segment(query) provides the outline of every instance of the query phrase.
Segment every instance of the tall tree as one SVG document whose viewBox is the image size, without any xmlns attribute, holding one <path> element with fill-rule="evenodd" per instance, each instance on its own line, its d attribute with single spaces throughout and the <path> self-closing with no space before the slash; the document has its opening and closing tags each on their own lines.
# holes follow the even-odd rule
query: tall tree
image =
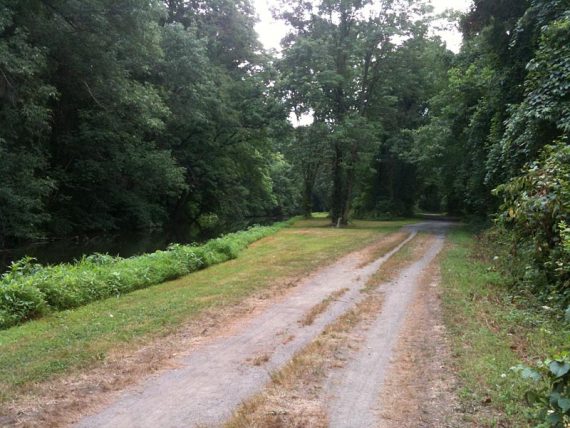
<svg viewBox="0 0 570 428">
<path fill-rule="evenodd" d="M 274 193 L 275 170 L 285 167 L 277 151 L 280 130 L 285 126 L 287 114 L 268 88 L 276 78 L 271 59 L 262 51 L 254 29 L 255 17 L 251 1 L 67 0 L 7 0 L 0 5 L 0 152 L 2 156 L 0 198 L 0 242 L 45 234 L 62 235 L 159 226 L 172 221 L 193 222 L 203 215 L 213 214 L 226 220 L 272 212 L 279 202 Z"/>
<path fill-rule="evenodd" d="M 293 165 L 295 166 L 302 181 L 302 209 L 303 215 L 307 218 L 311 218 L 313 207 L 313 197 L 316 182 L 323 170 L 327 156 L 327 152 L 330 148 L 329 137 L 329 130 L 326 124 L 318 122 L 308 126 L 301 126 L 296 128 L 294 136 L 285 152 L 291 160 Z"/>
<path fill-rule="evenodd" d="M 293 30 L 283 41 L 285 52 L 279 67 L 282 73 L 282 90 L 292 109 L 298 114 L 311 113 L 317 123 L 327 123 L 330 128 L 332 185 L 331 210 L 333 224 L 346 224 L 352 207 L 358 165 L 364 153 L 375 151 L 379 141 L 378 117 L 372 112 L 373 94 L 383 77 L 381 70 L 385 57 L 397 48 L 396 37 L 408 37 L 419 28 L 413 17 L 414 13 L 423 13 L 425 5 L 417 1 L 404 1 L 325 0 L 317 4 L 306 2 L 283 2 L 279 16 L 289 23 Z"/>
<path fill-rule="evenodd" d="M 54 87 L 45 82 L 45 75 L 47 71 L 47 61 L 46 50 L 31 43 L 29 32 L 18 25 L 18 1 L 8 1 L 0 4 L 0 247 L 7 244 L 10 238 L 30 238 L 38 235 L 38 230 L 50 219 L 45 207 L 46 199 L 53 189 L 53 180 L 46 174 L 47 162 L 46 142 L 49 137 L 50 125 L 50 114 L 49 103 L 56 100 L 57 94 Z"/>
<path fill-rule="evenodd" d="M 164 26 L 163 46 L 165 57 L 160 67 L 161 85 L 166 91 L 168 105 L 174 113 L 167 123 L 167 140 L 173 148 L 176 158 L 186 170 L 187 188 L 178 202 L 175 217 L 181 220 L 193 221 L 205 214 L 214 213 L 224 220 L 230 221 L 249 216 L 262 215 L 271 211 L 277 202 L 272 193 L 271 169 L 273 162 L 281 163 L 273 154 L 274 129 L 279 129 L 287 119 L 281 105 L 266 89 L 275 78 L 270 59 L 263 53 L 254 30 L 255 17 L 250 1 L 204 1 L 168 2 L 170 23 Z"/>
<path fill-rule="evenodd" d="M 427 152 L 427 147 L 414 144 L 413 131 L 426 124 L 429 100 L 443 88 L 449 66 L 453 56 L 439 39 L 430 39 L 422 32 L 418 32 L 415 36 L 405 41 L 392 53 L 386 57 L 381 68 L 383 78 L 373 91 L 373 101 L 370 111 L 381 125 L 380 146 L 372 162 L 357 203 L 358 213 L 362 215 L 375 215 L 385 213 L 396 215 L 412 215 L 419 198 L 422 204 L 426 204 L 425 193 L 434 191 L 434 184 L 431 174 L 425 175 L 419 169 L 419 161 Z"/>
<path fill-rule="evenodd" d="M 519 43 L 514 44 L 510 42 L 528 5 L 527 3 L 513 0 L 478 0 L 463 20 L 464 46 L 455 59 L 448 77 L 447 88 L 433 98 L 429 110 L 430 123 L 417 133 L 419 147 L 429 147 L 433 149 L 430 156 L 423 156 L 422 168 L 427 175 L 440 176 L 440 184 L 448 212 L 486 214 L 497 208 L 497 201 L 491 196 L 491 190 L 509 176 L 504 165 L 493 165 L 497 147 L 505 131 L 505 122 L 509 116 L 509 105 L 518 103 L 522 98 L 526 66 L 532 55 L 534 41 L 533 30 L 521 32 Z"/>
</svg>

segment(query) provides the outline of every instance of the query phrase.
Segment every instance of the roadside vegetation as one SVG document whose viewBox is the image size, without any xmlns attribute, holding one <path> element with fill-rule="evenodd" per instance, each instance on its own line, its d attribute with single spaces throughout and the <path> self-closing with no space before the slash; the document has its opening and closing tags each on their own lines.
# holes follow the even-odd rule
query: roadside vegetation
<svg viewBox="0 0 570 428">
<path fill-rule="evenodd" d="M 226 235 L 199 246 L 173 244 L 166 250 L 128 258 L 124 258 L 101 254 L 95 254 L 84 257 L 75 263 L 66 263 L 49 266 L 44 266 L 34 263 L 33 259 L 26 258 L 12 264 L 11 269 L 0 277 L 0 329 L 7 328 L 24 321 L 43 316 L 51 312 L 78 307 L 94 301 L 112 297 L 118 297 L 134 290 L 149 287 L 234 258 L 251 243 L 276 232 L 290 223 L 283 222 L 270 226 L 256 226 L 246 230 Z"/>
<path fill-rule="evenodd" d="M 454 363 L 462 385 L 461 395 L 467 416 L 473 414 L 474 421 L 485 426 L 534 426 L 543 423 L 547 426 L 564 427 L 563 423 L 557 423 L 550 417 L 558 406 L 558 398 L 568 398 L 567 383 L 562 385 L 563 389 L 554 401 L 550 400 L 552 381 L 564 381 L 564 372 L 560 371 L 562 376 L 540 376 L 531 368 L 543 365 L 543 361 L 552 356 L 561 358 L 561 353 L 570 351 L 570 325 L 562 320 L 555 310 L 534 300 L 529 294 L 521 293 L 512 280 L 501 268 L 502 258 L 506 257 L 505 263 L 512 262 L 508 254 L 501 253 L 499 247 L 463 229 L 454 231 L 450 234 L 448 246 L 441 258 L 444 316 L 452 340 Z"/>
<path fill-rule="evenodd" d="M 347 228 L 330 228 L 328 218 L 316 218 L 299 221 L 252 245 L 237 258 L 153 287 L 92 303 L 79 308 L 49 314 L 42 318 L 0 332 L 0 401 L 6 402 L 25 392 L 29 393 L 44 381 L 104 365 L 111 356 L 131 351 L 154 339 L 173 332 L 211 310 L 221 314 L 230 307 L 257 293 L 283 292 L 305 274 L 353 250 L 359 249 L 400 228 L 411 221 L 384 222 L 356 221 Z"/>
</svg>

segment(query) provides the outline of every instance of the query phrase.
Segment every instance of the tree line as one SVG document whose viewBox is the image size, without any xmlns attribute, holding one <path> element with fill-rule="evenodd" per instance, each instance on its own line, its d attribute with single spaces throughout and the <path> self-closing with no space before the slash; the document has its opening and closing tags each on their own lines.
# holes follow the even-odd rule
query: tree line
<svg viewBox="0 0 570 428">
<path fill-rule="evenodd" d="M 428 20 L 421 16 L 427 5 L 412 1 L 380 1 L 369 19 L 364 17 L 367 1 L 282 2 L 277 14 L 293 28 L 283 43 L 282 57 L 263 51 L 254 29 L 255 13 L 250 1 L 214 0 L 210 1 L 8 0 L 2 2 L 0 26 L 0 241 L 2 246 L 41 236 L 64 236 L 127 229 L 160 227 L 168 223 L 226 222 L 245 217 L 330 209 L 334 223 L 346 224 L 350 214 L 386 210 L 396 213 L 412 212 L 415 201 L 415 166 L 408 160 L 413 138 L 407 131 L 423 123 L 425 103 L 436 93 L 452 57 L 439 39 L 428 36 Z M 290 112 L 313 114 L 314 124 L 294 130 L 287 119 Z M 380 165 L 371 161 L 380 155 Z"/>
<path fill-rule="evenodd" d="M 413 214 L 415 210 L 495 217 L 504 243 L 521 260 L 517 270 L 527 284 L 552 284 L 569 299 L 570 205 L 568 134 L 570 130 L 570 5 L 568 0 L 475 0 L 469 12 L 458 20 L 465 43 L 456 55 L 431 30 L 434 18 L 427 0 L 281 0 L 273 13 L 290 26 L 280 54 L 264 51 L 254 30 L 255 12 L 249 0 L 3 0 L 0 13 L 0 246 L 42 236 L 60 236 L 157 227 L 172 223 L 222 223 L 245 217 L 330 211 L 332 225 L 346 225 L 352 216 L 375 218 Z M 310 125 L 291 127 L 289 114 L 313 118 Z"/>
<path fill-rule="evenodd" d="M 513 283 L 541 298 L 540 302 L 565 308 L 570 304 L 570 149 L 568 137 L 570 133 L 570 2 L 566 0 L 493 1 L 489 0 L 475 0 L 470 12 L 460 21 L 465 43 L 461 52 L 455 57 L 443 90 L 429 101 L 429 122 L 415 131 L 418 147 L 426 150 L 418 160 L 418 168 L 434 183 L 450 212 L 492 217 L 494 221 L 494 241 L 502 245 L 505 255 L 502 268 L 513 277 Z"/>
<path fill-rule="evenodd" d="M 4 243 L 42 236 L 59 236 L 126 229 L 158 227 L 172 221 L 197 222 L 201 216 L 239 217 L 263 214 L 282 207 L 290 190 L 284 182 L 283 196 L 278 185 L 287 166 L 275 148 L 275 140 L 288 122 L 280 101 L 267 90 L 275 75 L 270 58 L 261 48 L 254 31 L 255 15 L 249 1 L 217 0 L 200 1 L 84 0 L 5 0 L 0 5 L 0 239 Z"/>
</svg>

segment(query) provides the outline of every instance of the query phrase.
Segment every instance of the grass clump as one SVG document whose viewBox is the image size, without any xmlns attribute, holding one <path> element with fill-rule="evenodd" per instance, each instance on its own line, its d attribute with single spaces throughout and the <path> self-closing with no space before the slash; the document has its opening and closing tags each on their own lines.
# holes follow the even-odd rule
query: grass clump
<svg viewBox="0 0 570 428">
<path fill-rule="evenodd" d="M 343 288 L 332 293 L 324 299 L 319 303 L 311 308 L 305 316 L 300 322 L 301 325 L 306 326 L 312 325 L 317 317 L 323 313 L 327 310 L 331 303 L 341 298 L 345 294 L 350 290 L 347 288 Z"/>
<path fill-rule="evenodd" d="M 87 256 L 74 263 L 67 263 L 50 266 L 44 266 L 34 263 L 34 259 L 26 258 L 12 264 L 11 269 L 0 278 L 0 329 L 4 329 L 34 318 L 38 318 L 49 312 L 79 307 L 91 302 L 128 293 L 135 290 L 155 285 L 237 257 L 240 252 L 250 244 L 277 231 L 289 223 L 285 222 L 269 226 L 255 226 L 247 230 L 230 234 L 211 240 L 200 246 L 173 244 L 167 250 L 126 258 L 97 254 Z"/>
</svg>

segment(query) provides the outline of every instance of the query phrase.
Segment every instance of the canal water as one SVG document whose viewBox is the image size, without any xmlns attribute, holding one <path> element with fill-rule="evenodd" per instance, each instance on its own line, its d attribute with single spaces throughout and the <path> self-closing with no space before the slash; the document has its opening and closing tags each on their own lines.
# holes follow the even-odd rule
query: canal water
<svg viewBox="0 0 570 428">
<path fill-rule="evenodd" d="M 5 272 L 13 261 L 17 261 L 26 256 L 34 257 L 40 264 L 52 264 L 75 261 L 85 255 L 96 253 L 110 254 L 115 256 L 128 257 L 165 249 L 172 243 L 188 244 L 193 243 L 201 243 L 225 234 L 245 229 L 256 224 L 265 225 L 271 224 L 282 219 L 264 217 L 244 220 L 233 224 L 209 229 L 200 229 L 196 227 L 180 227 L 154 231 L 121 233 L 100 235 L 89 237 L 80 237 L 30 243 L 13 249 L 0 249 L 0 273 Z"/>
</svg>

